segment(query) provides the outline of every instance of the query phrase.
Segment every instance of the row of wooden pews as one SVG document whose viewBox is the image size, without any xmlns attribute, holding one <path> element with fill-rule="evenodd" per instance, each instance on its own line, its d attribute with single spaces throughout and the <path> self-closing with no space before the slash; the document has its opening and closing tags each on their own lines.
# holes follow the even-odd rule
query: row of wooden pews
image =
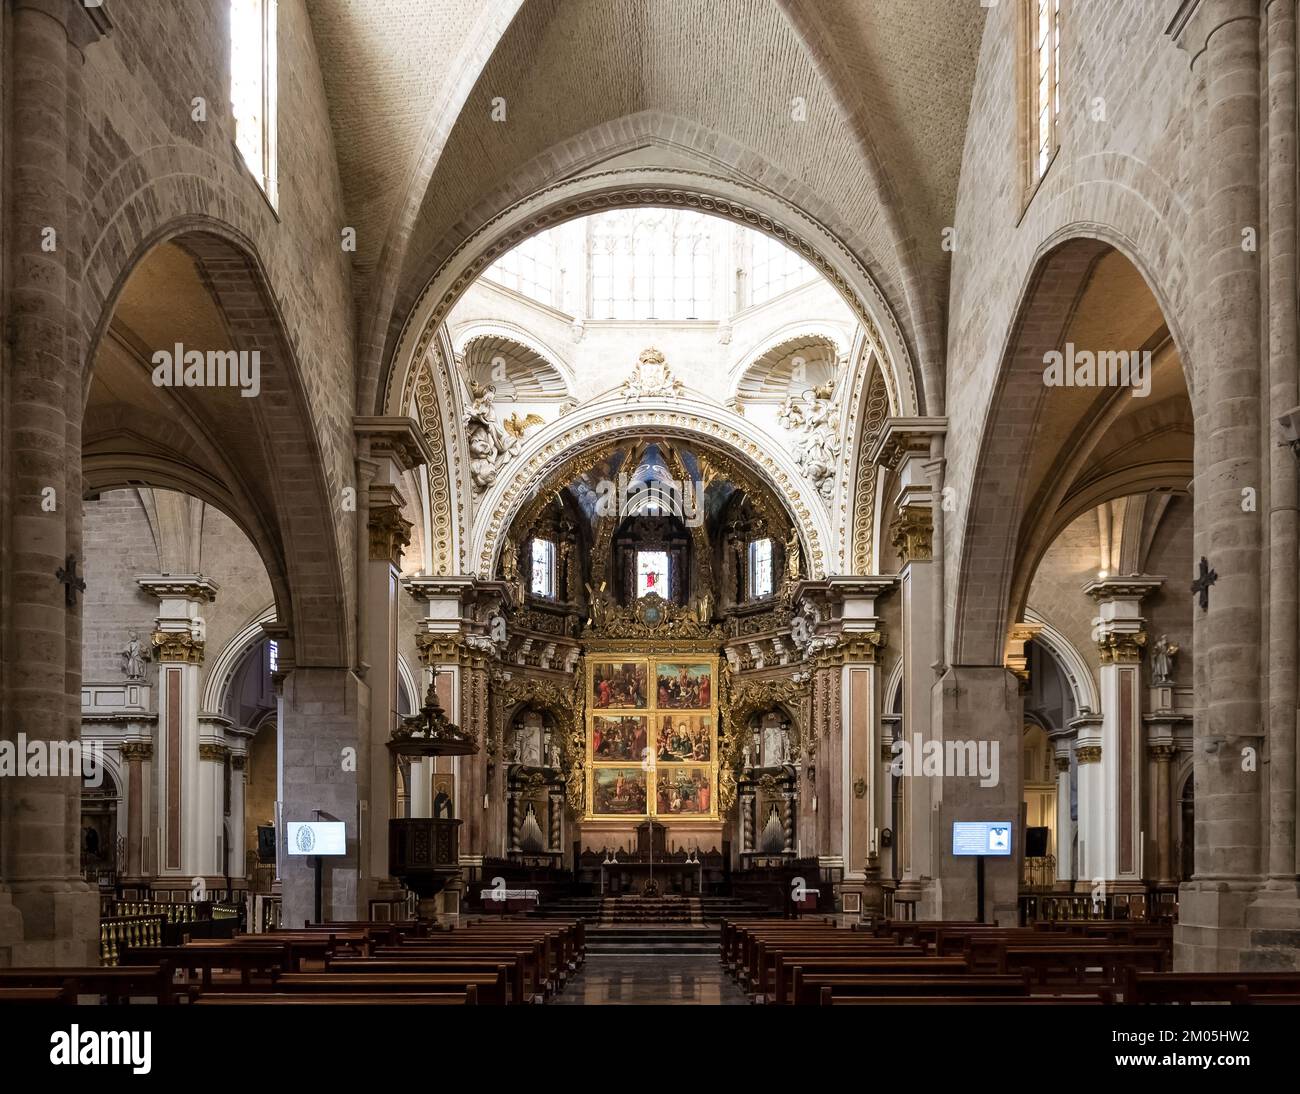
<svg viewBox="0 0 1300 1094">
<path fill-rule="evenodd" d="M 417 923 L 329 923 L 221 939 L 203 939 L 176 946 L 134 946 L 123 950 L 117 967 L 0 970 L 0 999 L 40 1003 L 188 1003 L 196 1005 L 324 1004 L 518 1005 L 543 1002 L 559 992 L 585 959 L 585 936 L 582 921 L 495 921 L 441 930 Z"/>
<path fill-rule="evenodd" d="M 1112 1002 L 1132 967 L 1161 971 L 1168 967 L 1169 939 L 1122 940 L 966 923 L 885 923 L 873 931 L 841 928 L 830 921 L 769 920 L 723 923 L 721 944 L 723 963 L 757 1001 L 799 1005 L 938 1003 L 1059 1003 L 1099 1005 Z"/>
<path fill-rule="evenodd" d="M 829 919 L 724 921 L 721 927 L 721 961 L 755 1001 L 799 1005 L 904 1005 L 911 1004 L 1082 1005 L 1216 1002 L 1242 1004 L 1289 1003 L 1300 1001 L 1300 973 L 1172 973 L 1172 926 L 1130 922 L 1055 923 L 1024 927 L 1003 927 L 971 922 L 902 922 L 844 928 Z"/>
</svg>

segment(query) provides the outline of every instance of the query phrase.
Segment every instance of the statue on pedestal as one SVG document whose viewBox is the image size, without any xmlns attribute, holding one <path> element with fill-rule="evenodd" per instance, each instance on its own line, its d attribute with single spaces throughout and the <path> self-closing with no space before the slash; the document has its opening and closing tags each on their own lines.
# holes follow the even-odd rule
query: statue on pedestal
<svg viewBox="0 0 1300 1094">
<path fill-rule="evenodd" d="M 129 680 L 143 680 L 145 675 L 145 664 L 151 657 L 149 650 L 140 642 L 138 632 L 133 630 L 129 634 L 129 642 L 125 650 L 121 651 L 124 672 Z"/>
<path fill-rule="evenodd" d="M 1180 649 L 1179 645 L 1170 643 L 1166 634 L 1162 634 L 1159 639 L 1151 648 L 1151 659 L 1152 685 L 1167 686 L 1175 684 L 1172 678 L 1173 662 Z"/>
</svg>

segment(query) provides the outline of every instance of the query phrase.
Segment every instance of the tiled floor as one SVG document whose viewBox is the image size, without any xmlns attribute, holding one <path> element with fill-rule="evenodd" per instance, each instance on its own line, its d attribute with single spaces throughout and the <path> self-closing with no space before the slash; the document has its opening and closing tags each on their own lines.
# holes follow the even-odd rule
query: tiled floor
<svg viewBox="0 0 1300 1094">
<path fill-rule="evenodd" d="M 661 1004 L 736 1005 L 748 1003 L 746 996 L 724 972 L 716 954 L 707 957 L 617 956 L 588 955 L 582 970 L 554 1001 L 555 1005 L 648 1005 Z"/>
</svg>

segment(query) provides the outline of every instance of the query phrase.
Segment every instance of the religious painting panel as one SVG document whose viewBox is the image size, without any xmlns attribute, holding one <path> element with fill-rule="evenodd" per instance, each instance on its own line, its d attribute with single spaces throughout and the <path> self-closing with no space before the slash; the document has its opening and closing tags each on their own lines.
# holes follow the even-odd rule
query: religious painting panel
<svg viewBox="0 0 1300 1094">
<path fill-rule="evenodd" d="M 662 816 L 710 816 L 712 811 L 713 775 L 709 766 L 661 765 L 656 768 L 656 814 Z"/>
<path fill-rule="evenodd" d="M 646 716 L 616 716 L 594 715 L 592 721 L 592 758 L 596 763 L 614 761 L 641 763 L 648 753 L 648 720 Z"/>
<path fill-rule="evenodd" d="M 609 817 L 627 816 L 640 817 L 648 814 L 648 786 L 647 771 L 639 767 L 600 767 L 593 770 L 592 814 L 596 816 Z"/>
<path fill-rule="evenodd" d="M 685 709 L 706 710 L 711 706 L 713 694 L 713 665 L 708 663 L 692 663 L 658 662 L 656 666 L 657 686 L 657 699 L 656 706 L 660 709 Z"/>
<path fill-rule="evenodd" d="M 656 735 L 656 758 L 659 763 L 711 762 L 713 758 L 713 720 L 709 714 L 677 714 L 663 713 L 658 716 Z"/>
<path fill-rule="evenodd" d="M 599 709 L 644 709 L 647 705 L 648 662 L 643 661 L 621 661 L 595 664 L 592 668 L 591 689 L 592 707 Z"/>
</svg>

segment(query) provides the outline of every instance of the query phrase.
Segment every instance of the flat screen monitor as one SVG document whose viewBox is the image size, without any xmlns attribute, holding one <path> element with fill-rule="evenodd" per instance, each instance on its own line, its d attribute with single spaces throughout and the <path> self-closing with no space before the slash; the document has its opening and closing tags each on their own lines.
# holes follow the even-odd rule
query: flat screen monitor
<svg viewBox="0 0 1300 1094">
<path fill-rule="evenodd" d="M 953 822 L 953 855 L 958 856 L 1011 856 L 1012 823 L 1008 821 L 979 821 L 975 822 Z"/>
<path fill-rule="evenodd" d="M 292 855 L 324 856 L 346 854 L 346 835 L 344 822 L 287 822 L 287 853 Z"/>
</svg>

